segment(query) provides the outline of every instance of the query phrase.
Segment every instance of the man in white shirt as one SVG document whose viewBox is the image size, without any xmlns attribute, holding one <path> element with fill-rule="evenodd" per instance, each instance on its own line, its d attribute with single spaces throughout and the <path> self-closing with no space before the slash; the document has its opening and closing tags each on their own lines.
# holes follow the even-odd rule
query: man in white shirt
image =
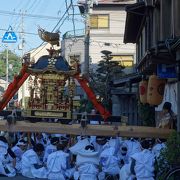
<svg viewBox="0 0 180 180">
<path fill-rule="evenodd" d="M 102 167 L 102 171 L 99 175 L 99 180 L 101 180 L 105 179 L 105 176 L 117 176 L 119 173 L 120 169 L 119 165 L 119 161 L 116 148 L 116 139 L 111 139 L 105 144 L 103 149 L 101 153 L 99 154 L 100 164 Z"/>
<path fill-rule="evenodd" d="M 150 145 L 148 140 L 143 140 L 141 144 L 142 148 L 142 151 L 134 154 L 131 156 L 131 160 L 129 164 L 123 166 L 120 171 L 120 179 L 123 180 L 130 180 L 134 178 L 135 178 L 138 180 L 154 180 L 154 165 L 155 159 L 153 154 L 149 149 Z"/>
<path fill-rule="evenodd" d="M 12 150 L 16 156 L 16 170 L 19 172 L 21 172 L 21 162 L 22 156 L 25 151 L 27 148 L 27 141 L 26 141 L 22 139 L 20 140 L 19 140 L 17 144 L 12 148 Z"/>
<path fill-rule="evenodd" d="M 57 144 L 57 151 L 52 153 L 48 156 L 47 163 L 48 174 L 47 175 L 48 179 L 53 180 L 65 180 L 66 178 L 67 162 L 67 161 L 69 154 L 64 152 L 65 146 L 66 148 L 65 144 L 59 144 L 61 143 Z"/>
<path fill-rule="evenodd" d="M 37 144 L 32 148 L 34 149 L 30 149 L 25 152 L 22 157 L 22 175 L 29 178 L 47 178 L 47 171 L 45 167 L 44 168 L 40 162 L 39 156 L 42 154 L 44 150 L 44 146 L 41 144 Z"/>
<path fill-rule="evenodd" d="M 5 137 L 1 136 L 0 137 L 0 175 L 3 175 L 9 177 L 14 177 L 16 174 L 16 172 L 12 162 L 10 160 L 10 156 L 8 150 L 8 143 Z"/>
<path fill-rule="evenodd" d="M 139 141 L 135 138 L 130 138 L 129 140 L 125 140 L 123 143 L 123 145 L 127 147 L 127 151 L 128 161 L 130 161 L 131 156 L 136 153 L 139 152 L 141 152 L 141 145 Z"/>
<path fill-rule="evenodd" d="M 92 145 L 87 145 L 87 146 L 79 151 L 76 158 L 76 170 L 77 170 L 74 174 L 74 179 L 77 180 L 97 180 L 97 178 L 99 171 L 99 164 L 98 151 L 97 153 Z"/>
<path fill-rule="evenodd" d="M 44 163 L 48 162 L 47 161 L 48 156 L 52 153 L 56 151 L 57 151 L 57 144 L 59 144 L 59 137 L 52 137 L 50 141 L 50 144 L 46 146 L 44 155 L 43 160 Z"/>
</svg>

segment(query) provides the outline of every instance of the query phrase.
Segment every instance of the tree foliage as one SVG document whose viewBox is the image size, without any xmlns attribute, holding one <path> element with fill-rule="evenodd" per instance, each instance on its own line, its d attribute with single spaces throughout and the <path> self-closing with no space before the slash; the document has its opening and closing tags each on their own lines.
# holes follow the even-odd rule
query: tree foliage
<svg viewBox="0 0 180 180">
<path fill-rule="evenodd" d="M 123 74 L 122 70 L 124 67 L 120 65 L 118 61 L 113 61 L 111 55 L 104 54 L 103 59 L 98 62 L 97 68 L 95 72 L 93 71 L 90 72 L 90 84 L 91 86 L 98 95 L 99 95 L 103 105 L 107 108 L 110 109 L 111 102 L 110 99 L 110 90 L 113 79 L 113 78 L 117 72 Z"/>
<path fill-rule="evenodd" d="M 150 105 L 146 103 L 147 104 L 143 104 L 139 102 L 138 106 L 139 116 L 142 122 L 142 125 L 145 126 L 155 127 L 156 126 L 155 121 L 155 111 L 154 106 L 150 106 Z"/>
<path fill-rule="evenodd" d="M 9 81 L 12 81 L 15 74 L 18 74 L 20 70 L 21 66 L 21 61 L 19 56 L 12 52 L 13 51 L 8 50 L 8 54 L 9 68 Z M 6 75 L 6 62 L 7 54 L 7 50 L 5 50 L 1 52 L 0 55 L 0 78 L 5 79 Z"/>
<path fill-rule="evenodd" d="M 180 166 L 180 133 L 175 131 L 171 133 L 166 143 L 166 149 L 165 147 L 162 151 L 161 149 L 160 155 L 157 160 L 156 170 L 157 172 L 157 180 L 164 180 L 166 175 L 169 171 L 169 170 L 173 168 L 178 167 Z M 175 174 L 173 178 L 171 179 L 178 179 L 178 174 L 179 173 Z"/>
</svg>

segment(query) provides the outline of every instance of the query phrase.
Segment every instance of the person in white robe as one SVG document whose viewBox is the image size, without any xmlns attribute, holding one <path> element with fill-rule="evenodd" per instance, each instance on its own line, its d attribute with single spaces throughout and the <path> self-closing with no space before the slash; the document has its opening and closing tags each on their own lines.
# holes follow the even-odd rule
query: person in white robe
<svg viewBox="0 0 180 180">
<path fill-rule="evenodd" d="M 118 158 L 120 167 L 120 169 L 123 165 L 128 164 L 127 148 L 126 146 L 120 146 L 120 149 L 118 153 Z"/>
<path fill-rule="evenodd" d="M 141 145 L 139 141 L 135 138 L 130 138 L 129 140 L 125 140 L 123 143 L 124 146 L 126 146 L 128 151 L 127 150 L 127 155 L 130 162 L 130 160 L 131 156 L 136 153 L 139 152 L 141 152 Z"/>
<path fill-rule="evenodd" d="M 97 136 L 96 139 L 96 141 L 92 142 L 93 145 L 95 149 L 95 151 L 99 153 L 99 154 L 106 148 L 110 146 L 108 145 L 107 144 L 107 138 L 103 136 Z"/>
<path fill-rule="evenodd" d="M 164 139 L 157 139 L 156 144 L 153 146 L 152 151 L 156 158 L 157 160 L 159 157 L 161 152 L 165 147 L 166 149 L 166 145 L 165 144 L 166 140 Z"/>
<path fill-rule="evenodd" d="M 47 161 L 48 156 L 52 153 L 56 151 L 57 151 L 57 145 L 59 142 L 59 138 L 57 137 L 52 137 L 50 141 L 50 144 L 46 146 L 44 155 L 43 160 L 44 163 L 48 162 Z"/>
<path fill-rule="evenodd" d="M 67 158 L 69 155 L 69 154 L 64 152 L 64 150 L 66 146 L 63 144 L 59 143 L 58 145 L 57 143 L 57 151 L 52 153 L 48 156 L 47 163 L 47 167 L 48 173 L 47 175 L 48 179 L 53 180 L 65 180 L 66 178 L 67 162 Z"/>
<path fill-rule="evenodd" d="M 33 148 L 28 150 L 23 154 L 21 162 L 22 164 L 22 175 L 29 178 L 47 178 L 47 170 L 41 163 L 39 157 L 43 152 L 44 150 L 44 146 L 41 144 L 36 144 Z"/>
<path fill-rule="evenodd" d="M 12 148 L 12 150 L 16 156 L 16 166 L 15 167 L 18 173 L 22 172 L 21 171 L 21 162 L 22 156 L 25 151 L 27 148 L 27 141 L 26 141 L 22 139 L 20 140 L 19 140 L 17 144 Z"/>
<path fill-rule="evenodd" d="M 90 144 L 89 139 L 88 138 L 84 138 L 84 139 L 79 138 L 77 142 L 78 143 L 76 143 L 72 146 L 69 148 L 70 152 L 75 155 L 77 155 L 79 151 L 83 149 L 88 145 Z"/>
<path fill-rule="evenodd" d="M 16 171 L 14 167 L 13 166 L 12 162 L 10 161 L 10 157 L 8 153 L 8 143 L 5 137 L 1 136 L 0 141 L 0 174 L 8 177 L 14 177 L 16 175 Z"/>
<path fill-rule="evenodd" d="M 76 160 L 76 170 L 77 170 L 74 174 L 74 179 L 77 180 L 97 180 L 98 175 L 99 171 L 99 166 L 98 151 L 97 153 L 92 145 L 87 145 L 85 148 L 80 150 L 77 155 Z"/>
<path fill-rule="evenodd" d="M 119 173 L 120 169 L 118 156 L 117 156 L 115 147 L 114 146 L 110 146 L 108 147 L 102 151 L 99 157 L 100 161 L 100 165 L 102 166 L 102 171 L 99 175 L 99 179 L 101 180 L 102 178 L 102 180 L 106 177 L 104 176 L 117 176 Z"/>
<path fill-rule="evenodd" d="M 120 171 L 120 180 L 131 180 L 135 178 L 138 180 L 154 180 L 154 165 L 155 159 L 154 155 L 149 149 L 150 146 L 149 141 L 145 140 L 141 142 L 142 150 L 143 151 L 133 154 L 131 157 L 131 162 L 123 166 Z"/>
</svg>

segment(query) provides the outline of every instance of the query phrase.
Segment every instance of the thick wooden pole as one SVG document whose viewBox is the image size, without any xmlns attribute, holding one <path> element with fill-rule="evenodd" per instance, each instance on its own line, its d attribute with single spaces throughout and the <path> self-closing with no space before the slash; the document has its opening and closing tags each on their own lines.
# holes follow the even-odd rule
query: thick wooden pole
<svg viewBox="0 0 180 180">
<path fill-rule="evenodd" d="M 123 126 L 103 125 L 87 125 L 87 127 L 83 129 L 80 124 L 76 124 L 68 125 L 56 123 L 47 123 L 41 122 L 33 123 L 21 121 L 16 122 L 16 123 L 17 124 L 8 126 L 6 121 L 0 121 L 0 131 L 17 132 L 36 132 L 57 133 L 65 134 L 78 135 L 92 135 L 111 136 L 132 137 L 139 137 L 164 138 L 168 138 L 169 134 L 174 130 L 164 129 L 160 129 L 151 127 L 137 126 Z"/>
</svg>

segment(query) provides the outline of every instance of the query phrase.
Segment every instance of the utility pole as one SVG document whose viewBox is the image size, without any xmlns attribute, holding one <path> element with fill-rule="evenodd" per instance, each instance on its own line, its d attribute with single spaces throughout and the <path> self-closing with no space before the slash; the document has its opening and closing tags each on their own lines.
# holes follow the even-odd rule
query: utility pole
<svg viewBox="0 0 180 180">
<path fill-rule="evenodd" d="M 22 11 L 21 22 L 21 52 L 22 54 L 21 55 L 23 60 L 24 50 L 24 15 Z M 25 84 L 23 84 L 22 87 L 21 91 L 22 89 L 22 106 L 24 109 L 25 105 Z"/>
<path fill-rule="evenodd" d="M 85 36 L 84 44 L 85 46 L 84 51 L 85 57 L 84 64 L 83 75 L 85 75 L 88 79 L 89 73 L 89 46 L 90 42 L 89 44 L 90 40 L 90 8 L 91 10 L 93 3 L 92 5 L 93 1 L 91 0 L 86 0 L 85 3 L 85 8 L 84 6 L 85 10 Z"/>
<path fill-rule="evenodd" d="M 9 63 L 8 50 L 8 46 L 6 46 L 6 89 L 7 89 L 9 82 Z"/>
</svg>

